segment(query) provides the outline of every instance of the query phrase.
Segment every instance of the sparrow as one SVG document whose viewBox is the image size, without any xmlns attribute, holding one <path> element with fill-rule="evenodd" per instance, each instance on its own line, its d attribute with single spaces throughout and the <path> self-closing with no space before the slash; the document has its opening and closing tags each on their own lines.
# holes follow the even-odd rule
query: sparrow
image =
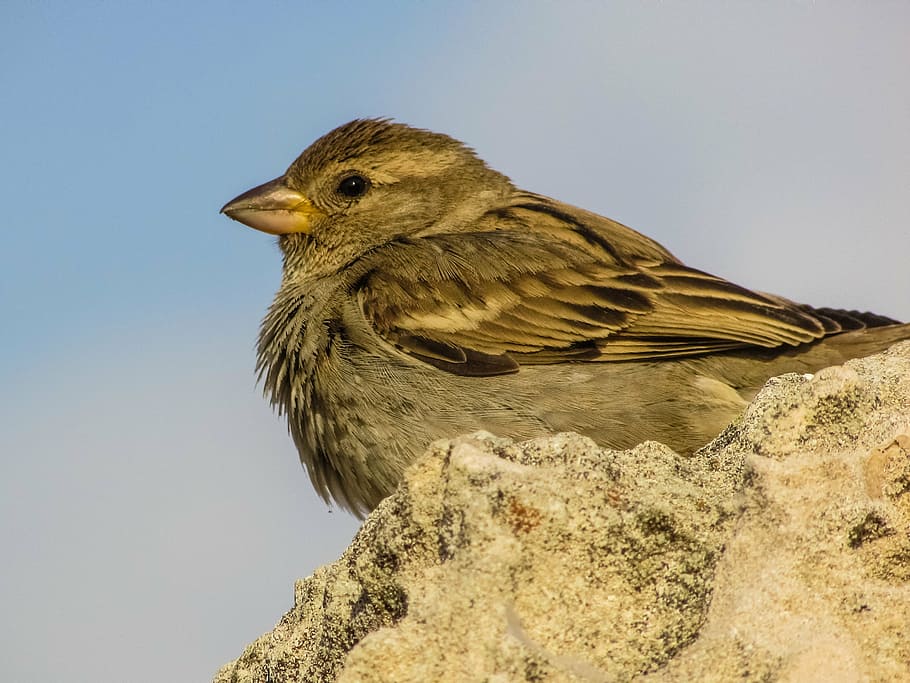
<svg viewBox="0 0 910 683">
<path fill-rule="evenodd" d="M 506 176 L 488 167 L 471 148 L 448 136 L 384 119 L 360 119 L 344 124 L 315 141 L 278 178 L 239 195 L 220 210 L 228 217 L 277 237 L 283 257 L 282 282 L 260 328 L 257 370 L 270 401 L 287 420 L 289 431 L 317 493 L 360 516 L 396 489 L 405 468 L 435 440 L 481 429 L 518 440 L 563 431 L 579 432 L 610 448 L 626 448 L 652 438 L 686 454 L 700 448 L 734 420 L 768 378 L 787 372 L 808 372 L 881 350 L 910 335 L 910 326 L 876 314 L 812 307 L 749 289 L 688 266 L 655 241 L 611 219 L 516 187 Z"/>
</svg>

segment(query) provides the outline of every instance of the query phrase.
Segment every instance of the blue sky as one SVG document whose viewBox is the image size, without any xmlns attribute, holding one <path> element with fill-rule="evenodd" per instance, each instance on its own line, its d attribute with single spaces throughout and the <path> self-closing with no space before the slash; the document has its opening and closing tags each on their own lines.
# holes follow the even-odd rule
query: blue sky
<svg viewBox="0 0 910 683">
<path fill-rule="evenodd" d="M 868 309 L 910 320 L 910 83 L 910 4 L 782 2 L 773 3 L 575 2 L 283 3 L 5 2 L 0 10 L 0 194 L 4 208 L 0 276 L 0 544 L 5 549 L 0 576 L 0 678 L 19 681 L 204 681 L 291 606 L 294 580 L 338 555 L 357 528 L 356 520 L 323 504 L 312 492 L 283 426 L 261 397 L 253 376 L 256 328 L 279 280 L 280 256 L 271 239 L 217 215 L 220 206 L 236 194 L 277 175 L 316 137 L 353 117 L 383 115 L 457 136 L 520 185 L 608 215 L 658 239 L 688 263 L 746 285 L 813 304 Z"/>
</svg>

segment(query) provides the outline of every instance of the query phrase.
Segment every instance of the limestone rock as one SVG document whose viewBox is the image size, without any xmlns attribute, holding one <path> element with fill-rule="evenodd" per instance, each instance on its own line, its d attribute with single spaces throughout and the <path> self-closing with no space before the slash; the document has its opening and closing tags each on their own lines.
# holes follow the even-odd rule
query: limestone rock
<svg viewBox="0 0 910 683">
<path fill-rule="evenodd" d="M 341 559 L 297 583 L 294 606 L 276 627 L 219 672 L 215 682 L 361 681 L 887 681 L 910 680 L 910 342 L 881 354 L 807 376 L 787 375 L 770 381 L 740 419 L 700 452 L 687 459 L 654 442 L 621 452 L 601 449 L 583 436 L 565 434 L 518 444 L 484 433 L 437 443 L 410 469 L 401 488 L 374 511 Z"/>
</svg>

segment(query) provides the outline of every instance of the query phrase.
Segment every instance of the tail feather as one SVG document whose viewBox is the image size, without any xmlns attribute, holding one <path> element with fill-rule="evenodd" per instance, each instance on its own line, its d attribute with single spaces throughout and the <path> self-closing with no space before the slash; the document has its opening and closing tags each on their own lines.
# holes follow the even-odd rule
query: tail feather
<svg viewBox="0 0 910 683">
<path fill-rule="evenodd" d="M 808 306 L 800 306 L 802 310 L 820 319 L 825 324 L 827 332 L 830 322 L 840 327 L 840 331 L 832 328 L 831 332 L 856 330 L 860 329 L 899 325 L 900 321 L 881 315 L 865 311 L 835 309 L 826 307 L 816 308 Z"/>
<path fill-rule="evenodd" d="M 826 367 L 842 364 L 847 361 L 881 352 L 898 342 L 910 339 L 910 322 L 879 326 L 871 325 L 859 329 L 832 334 L 816 342 L 792 348 L 763 350 L 737 351 L 694 359 L 688 363 L 700 369 L 701 374 L 723 381 L 740 393 L 745 400 L 750 400 L 768 378 L 789 372 L 812 373 Z"/>
</svg>

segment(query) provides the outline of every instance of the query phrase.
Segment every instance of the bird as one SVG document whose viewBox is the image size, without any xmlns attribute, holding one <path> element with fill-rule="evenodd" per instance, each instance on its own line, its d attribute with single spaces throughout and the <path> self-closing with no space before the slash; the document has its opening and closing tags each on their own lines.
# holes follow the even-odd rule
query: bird
<svg viewBox="0 0 910 683">
<path fill-rule="evenodd" d="M 383 118 L 364 118 L 341 125 L 313 142 L 281 176 L 239 195 L 220 210 L 230 218 L 276 237 L 284 260 L 280 285 L 259 330 L 257 372 L 272 406 L 287 419 L 288 429 L 314 488 L 323 499 L 363 517 L 396 489 L 406 468 L 436 440 L 479 430 L 523 440 L 566 430 L 585 434 L 606 448 L 621 449 L 655 439 L 686 455 L 705 445 L 735 419 L 769 378 L 788 372 L 808 373 L 882 350 L 910 335 L 910 325 L 877 314 L 813 307 L 749 289 L 685 264 L 651 238 L 601 215 L 516 187 L 507 176 L 489 167 L 474 150 L 452 137 Z"/>
</svg>

